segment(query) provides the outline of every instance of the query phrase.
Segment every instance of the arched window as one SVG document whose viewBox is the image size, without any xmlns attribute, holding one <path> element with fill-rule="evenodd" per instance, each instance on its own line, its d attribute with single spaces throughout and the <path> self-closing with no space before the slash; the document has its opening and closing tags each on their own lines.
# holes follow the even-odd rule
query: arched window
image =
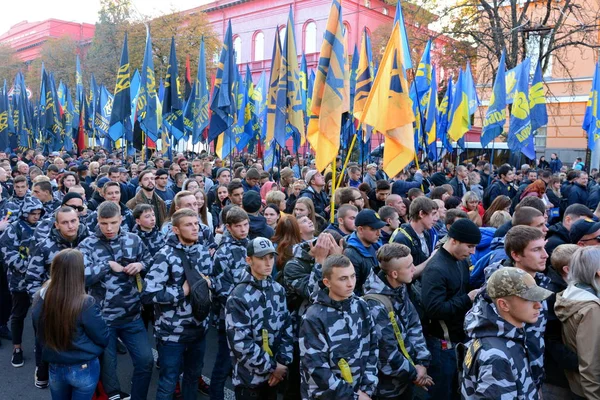
<svg viewBox="0 0 600 400">
<path fill-rule="evenodd" d="M 283 50 L 285 38 L 286 28 L 285 24 L 281 26 L 279 26 L 279 37 L 282 49 Z"/>
<path fill-rule="evenodd" d="M 382 14 L 387 16 L 389 13 L 388 9 L 385 7 L 383 7 L 382 10 Z"/>
<path fill-rule="evenodd" d="M 346 21 L 343 22 L 343 23 L 345 31 L 344 32 L 344 33 L 348 39 L 349 36 L 348 36 L 351 32 L 350 24 Z"/>
<path fill-rule="evenodd" d="M 316 53 L 318 51 L 317 46 L 317 26 L 314 21 L 310 21 L 305 24 L 304 31 L 304 54 Z"/>
<path fill-rule="evenodd" d="M 233 47 L 235 54 L 236 65 L 241 63 L 241 61 L 242 41 L 240 37 L 236 36 L 233 40 Z"/>
<path fill-rule="evenodd" d="M 371 1 L 369 0 L 365 0 L 364 4 L 366 8 L 371 8 Z"/>
<path fill-rule="evenodd" d="M 260 31 L 258 31 L 254 36 L 254 61 L 261 61 L 265 59 L 264 42 L 264 34 Z"/>
</svg>

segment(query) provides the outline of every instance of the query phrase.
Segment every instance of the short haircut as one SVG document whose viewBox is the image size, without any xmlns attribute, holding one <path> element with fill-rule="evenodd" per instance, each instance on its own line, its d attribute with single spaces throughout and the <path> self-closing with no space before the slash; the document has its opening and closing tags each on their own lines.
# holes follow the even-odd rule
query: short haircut
<svg viewBox="0 0 600 400">
<path fill-rule="evenodd" d="M 237 224 L 246 220 L 249 220 L 248 214 L 241 208 L 237 206 L 233 206 L 227 213 L 226 218 L 225 220 L 227 225 L 232 225 Z"/>
<path fill-rule="evenodd" d="M 553 251 L 551 255 L 551 265 L 554 270 L 560 275 L 562 275 L 564 266 L 569 266 L 574 253 L 581 247 L 575 244 L 563 244 L 556 247 Z"/>
<path fill-rule="evenodd" d="M 438 209 L 438 205 L 432 200 L 426 197 L 422 196 L 413 200 L 410 205 L 409 212 L 409 216 L 410 220 L 417 221 L 420 219 L 420 213 L 422 210 L 425 214 L 429 214 L 433 211 Z"/>
<path fill-rule="evenodd" d="M 58 220 L 58 215 L 62 213 L 66 213 L 73 212 L 77 213 L 77 211 L 73 208 L 72 207 L 63 205 L 64 206 L 59 207 L 54 213 L 54 217 L 57 222 Z"/>
<path fill-rule="evenodd" d="M 103 189 L 103 192 L 107 192 L 105 191 L 110 187 L 115 187 L 119 188 L 120 191 L 121 187 L 119 182 L 110 181 L 105 183 L 102 189 Z"/>
<path fill-rule="evenodd" d="M 242 185 L 241 181 L 237 180 L 232 180 L 227 186 L 228 194 L 231 195 L 233 194 L 234 190 L 241 188 L 243 189 L 243 185 Z"/>
<path fill-rule="evenodd" d="M 251 168 L 247 170 L 246 175 L 246 180 L 249 179 L 256 179 L 256 180 L 260 179 L 260 175 L 259 171 L 255 168 Z"/>
<path fill-rule="evenodd" d="M 52 193 L 52 186 L 50 182 L 48 181 L 39 181 L 35 183 L 34 182 L 33 187 L 38 187 L 40 190 L 45 191 L 49 193 Z"/>
<path fill-rule="evenodd" d="M 583 284 L 591 286 L 594 290 L 595 293 L 600 292 L 600 284 L 597 278 L 599 267 L 598 260 L 600 257 L 600 246 L 590 246 L 588 247 L 580 247 L 574 254 L 570 262 L 569 267 L 568 281 L 570 285 Z"/>
<path fill-rule="evenodd" d="M 376 191 L 390 190 L 391 188 L 391 186 L 389 182 L 385 180 L 378 180 L 376 183 Z"/>
<path fill-rule="evenodd" d="M 350 259 L 344 255 L 330 255 L 322 265 L 322 274 L 324 278 L 330 279 L 334 268 L 344 268 L 348 267 L 352 265 Z"/>
<path fill-rule="evenodd" d="M 544 202 L 540 198 L 533 196 L 525 196 L 519 203 L 515 208 L 515 211 L 521 207 L 530 207 L 535 208 L 541 212 L 543 214 L 547 213 L 546 212 L 546 206 Z"/>
<path fill-rule="evenodd" d="M 27 178 L 25 176 L 21 175 L 20 175 L 14 178 L 14 184 L 21 183 L 26 183 L 27 185 Z"/>
<path fill-rule="evenodd" d="M 141 182 L 144 176 L 148 174 L 152 173 L 152 170 L 148 169 L 146 170 L 144 170 L 138 174 L 138 182 Z"/>
<path fill-rule="evenodd" d="M 442 200 L 442 196 L 446 193 L 448 193 L 447 189 L 442 186 L 440 186 L 432 189 L 431 194 L 431 199 L 438 199 Z"/>
<path fill-rule="evenodd" d="M 139 219 L 144 213 L 148 211 L 153 211 L 154 213 L 154 207 L 149 204 L 144 204 L 137 204 L 133 211 L 133 215 L 134 219 Z"/>
<path fill-rule="evenodd" d="M 419 188 L 412 188 L 407 191 L 407 196 L 409 199 L 414 197 L 415 198 L 424 195 L 423 191 Z"/>
<path fill-rule="evenodd" d="M 458 219 L 464 218 L 468 218 L 468 216 L 466 212 L 462 210 L 454 208 L 452 209 L 447 210 L 446 214 L 445 221 L 444 220 L 445 225 L 451 225 Z"/>
<path fill-rule="evenodd" d="M 511 255 L 513 252 L 522 256 L 525 249 L 529 244 L 532 241 L 544 238 L 544 233 L 538 229 L 533 227 L 518 225 L 520 226 L 513 226 L 506 235 L 504 248 L 506 253 L 510 259 L 514 261 Z"/>
<path fill-rule="evenodd" d="M 50 164 L 47 169 L 47 172 L 54 172 L 58 173 L 59 171 L 58 167 L 56 165 L 52 164 Z"/>
<path fill-rule="evenodd" d="M 497 173 L 498 177 L 501 178 L 502 176 L 506 176 L 511 170 L 512 172 L 512 167 L 508 164 L 504 164 L 498 168 Z"/>
<path fill-rule="evenodd" d="M 394 214 L 398 215 L 398 212 L 394 207 L 390 206 L 384 206 L 379 209 L 378 213 L 379 215 L 381 220 L 385 222 L 388 218 L 393 218 Z"/>
<path fill-rule="evenodd" d="M 356 166 L 352 166 L 348 168 L 348 172 L 351 173 L 359 173 L 360 171 L 360 169 Z"/>
<path fill-rule="evenodd" d="M 181 209 L 175 212 L 172 217 L 171 220 L 173 226 L 179 227 L 180 224 L 182 219 L 186 217 L 193 217 L 198 218 L 198 215 L 196 211 L 189 209 L 185 208 L 187 209 Z"/>
<path fill-rule="evenodd" d="M 337 218 L 343 218 L 351 211 L 358 212 L 358 211 L 357 207 L 354 206 L 349 204 L 345 204 L 341 206 L 340 206 L 337 213 Z"/>
<path fill-rule="evenodd" d="M 512 219 L 512 225 L 515 226 L 523 225 L 524 226 L 529 226 L 533 221 L 533 219 L 543 215 L 538 209 L 531 207 L 524 206 L 526 207 L 521 207 L 515 210 Z"/>
<path fill-rule="evenodd" d="M 567 207 L 564 214 L 564 217 L 569 216 L 576 217 L 580 217 L 585 216 L 583 217 L 593 218 L 593 214 L 591 210 L 586 206 L 582 204 L 576 203 Z"/>
<path fill-rule="evenodd" d="M 357 194 L 361 196 L 360 191 L 353 187 L 347 187 L 343 188 L 336 189 L 335 194 L 335 200 L 336 204 L 341 205 L 339 206 L 355 201 Z"/>
<path fill-rule="evenodd" d="M 97 210 L 97 218 L 112 218 L 121 215 L 121 209 L 119 205 L 113 202 L 107 201 L 103 201 L 100 205 Z"/>
<path fill-rule="evenodd" d="M 108 174 L 109 176 L 114 173 L 120 173 L 118 167 L 110 167 L 108 171 Z"/>
<path fill-rule="evenodd" d="M 268 204 L 271 203 L 278 205 L 281 201 L 285 201 L 285 194 L 282 192 L 278 190 L 273 190 L 269 192 L 268 192 L 265 199 Z"/>
<path fill-rule="evenodd" d="M 379 263 L 381 267 L 385 272 L 389 271 L 389 262 L 394 259 L 404 258 L 411 255 L 411 251 L 409 247 L 405 245 L 397 243 L 390 243 L 384 245 L 377 250 L 376 256 Z"/>
</svg>

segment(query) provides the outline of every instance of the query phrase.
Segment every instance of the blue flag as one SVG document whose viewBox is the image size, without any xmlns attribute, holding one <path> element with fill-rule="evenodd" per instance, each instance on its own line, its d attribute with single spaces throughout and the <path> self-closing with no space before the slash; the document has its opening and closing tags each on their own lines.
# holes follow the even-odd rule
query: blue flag
<svg viewBox="0 0 600 400">
<path fill-rule="evenodd" d="M 507 104 L 512 104 L 516 91 L 516 87 L 519 75 L 520 77 L 522 73 L 523 62 L 514 68 L 506 72 L 506 94 L 507 92 L 506 98 Z M 526 72 L 529 74 L 529 71 Z"/>
<path fill-rule="evenodd" d="M 197 144 L 202 138 L 202 133 L 209 123 L 208 115 L 209 93 L 210 95 L 206 73 L 206 62 L 204 37 L 203 36 L 200 45 L 197 76 L 192 88 L 194 99 L 188 102 L 188 108 L 187 111 L 191 108 L 192 122 L 192 143 Z M 190 108 L 189 105 L 190 103 L 192 103 Z"/>
<path fill-rule="evenodd" d="M 475 82 L 474 81 L 471 70 L 470 62 L 468 60 L 464 75 L 464 82 L 465 90 L 467 94 L 468 103 L 469 115 L 473 115 L 476 111 L 480 103 L 476 90 Z"/>
<path fill-rule="evenodd" d="M 420 104 L 420 110 L 423 114 L 426 112 L 429 102 L 429 98 L 430 86 L 432 81 L 431 50 L 431 40 L 429 40 L 426 45 L 415 76 L 414 81 Z"/>
<path fill-rule="evenodd" d="M 405 71 L 408 69 L 412 69 L 412 64 L 411 55 L 405 23 L 401 4 L 401 0 L 398 0 L 394 20 L 394 24 L 399 23 L 400 36 L 402 44 L 402 58 L 404 70 Z"/>
<path fill-rule="evenodd" d="M 437 150 L 436 146 L 438 106 L 437 84 L 436 69 L 434 65 L 431 74 L 431 83 L 428 96 L 428 103 L 425 116 L 426 120 L 424 132 L 425 132 L 426 141 L 428 157 L 431 160 L 437 160 Z"/>
<path fill-rule="evenodd" d="M 12 115 L 11 113 L 6 84 L 6 79 L 0 96 L 0 151 L 7 151 L 9 147 L 9 120 L 12 120 Z"/>
<path fill-rule="evenodd" d="M 152 45 L 150 31 L 148 26 L 144 56 L 140 78 L 140 84 L 137 107 L 137 118 L 141 128 L 150 139 L 155 142 L 158 140 L 162 123 L 162 117 L 156 87 L 156 80 L 154 70 L 152 55 Z"/>
<path fill-rule="evenodd" d="M 131 136 L 129 132 L 132 130 L 131 118 L 131 93 L 130 66 L 128 58 L 128 39 L 127 34 L 125 34 L 119 69 L 117 72 L 116 82 L 115 86 L 113 107 L 110 117 L 109 129 L 108 133 L 113 142 L 123 137 Z"/>
<path fill-rule="evenodd" d="M 162 100 L 163 123 L 169 133 L 174 137 L 176 142 L 183 138 L 184 134 L 183 105 L 183 101 L 179 86 L 178 71 L 178 66 L 176 54 L 175 39 L 172 37 L 167 75 L 164 82 L 164 96 Z"/>
<path fill-rule="evenodd" d="M 491 98 L 483 123 L 483 127 L 481 139 L 482 148 L 484 148 L 492 141 L 502 133 L 506 120 L 506 81 L 505 74 L 506 70 L 505 59 L 505 52 L 503 52 L 500 61 L 495 79 Z"/>
<path fill-rule="evenodd" d="M 108 91 L 104 85 L 101 85 L 100 90 L 100 96 L 98 96 L 98 101 L 96 109 L 95 121 L 95 125 L 99 135 L 103 138 L 108 135 L 110 119 L 112 111 L 114 98 Z"/>
<path fill-rule="evenodd" d="M 444 149 L 449 153 L 451 153 L 453 149 L 452 144 L 448 137 L 447 132 L 449 124 L 449 108 L 453 101 L 453 81 L 451 76 L 448 81 L 447 89 L 445 94 L 439 107 L 439 113 L 437 127 L 437 139 L 441 141 Z"/>
<path fill-rule="evenodd" d="M 535 159 L 535 153 L 534 138 L 531 125 L 529 101 L 529 81 L 530 59 L 526 58 L 521 64 L 520 73 L 516 78 L 517 80 L 514 91 L 513 104 L 511 111 L 508 138 L 508 145 L 511 150 L 515 152 L 521 151 L 528 159 Z"/>
<path fill-rule="evenodd" d="M 538 61 L 529 93 L 529 97 L 531 117 L 532 131 L 535 133 L 539 128 L 548 124 L 548 116 L 546 106 L 546 101 L 543 84 L 541 67 L 541 63 Z"/>
<path fill-rule="evenodd" d="M 600 63 L 596 63 L 592 84 L 587 104 L 582 127 L 587 132 L 588 138 L 588 148 L 592 151 L 594 151 L 598 140 L 600 137 L 600 132 L 598 128 L 598 116 L 600 115 L 599 108 L 598 94 L 600 91 Z"/>
</svg>

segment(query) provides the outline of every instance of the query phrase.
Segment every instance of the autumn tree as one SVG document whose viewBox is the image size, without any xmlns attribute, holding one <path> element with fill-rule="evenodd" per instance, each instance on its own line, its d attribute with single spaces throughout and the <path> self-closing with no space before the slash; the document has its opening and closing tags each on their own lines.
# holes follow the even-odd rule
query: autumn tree
<svg viewBox="0 0 600 400">
<path fill-rule="evenodd" d="M 24 64 L 17 56 L 15 50 L 9 46 L 5 45 L 0 45 L 0 86 L 6 79 L 7 85 L 11 86 L 13 81 L 16 74 L 19 70 L 23 68 Z"/>
</svg>

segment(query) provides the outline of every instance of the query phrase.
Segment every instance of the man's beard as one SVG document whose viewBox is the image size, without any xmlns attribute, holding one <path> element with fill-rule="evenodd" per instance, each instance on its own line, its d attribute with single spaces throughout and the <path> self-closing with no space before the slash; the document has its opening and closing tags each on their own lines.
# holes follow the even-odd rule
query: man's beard
<svg viewBox="0 0 600 400">
<path fill-rule="evenodd" d="M 155 189 L 155 185 L 150 186 L 146 186 L 142 184 L 140 184 L 141 188 L 146 191 L 153 191 Z"/>
</svg>

